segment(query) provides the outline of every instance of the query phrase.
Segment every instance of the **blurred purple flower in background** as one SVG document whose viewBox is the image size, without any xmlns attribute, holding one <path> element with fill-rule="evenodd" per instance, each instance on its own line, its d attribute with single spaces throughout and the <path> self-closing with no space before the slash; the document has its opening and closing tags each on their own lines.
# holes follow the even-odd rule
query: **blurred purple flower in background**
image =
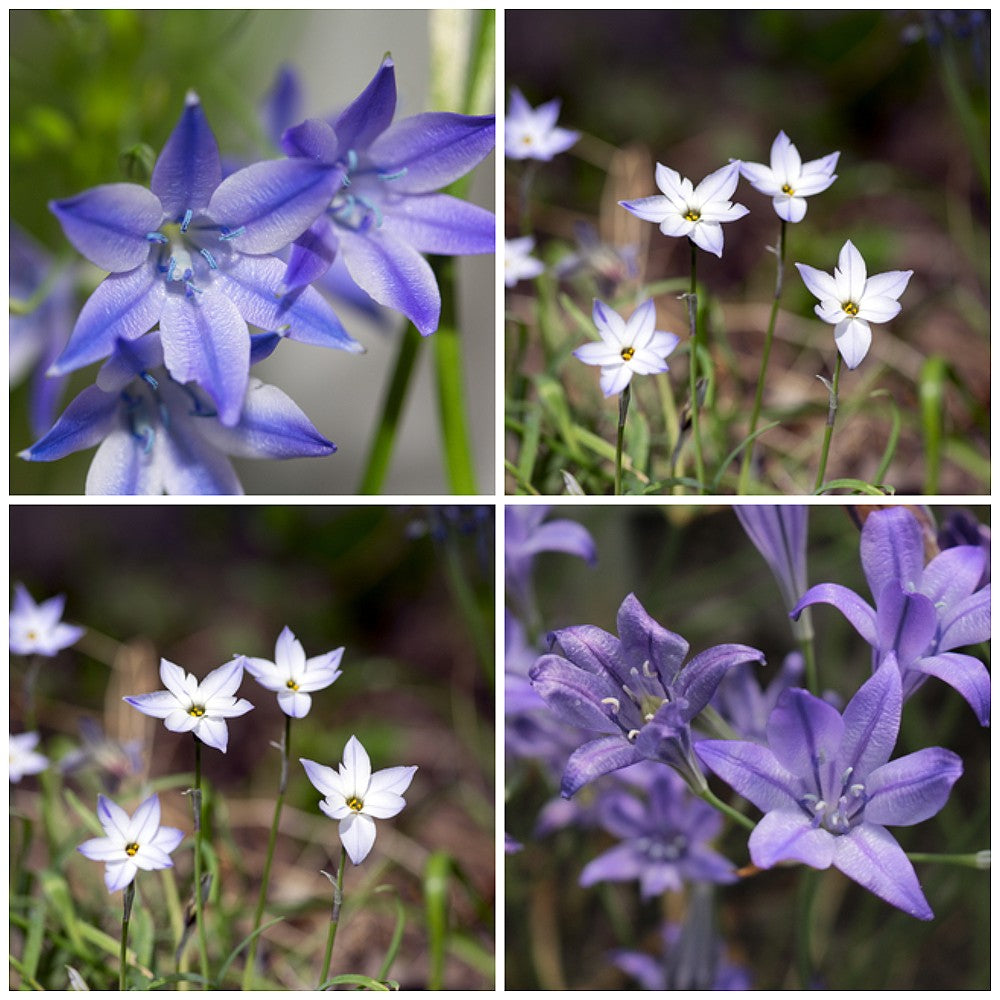
<svg viewBox="0 0 1000 1000">
<path fill-rule="evenodd" d="M 504 263 L 505 286 L 509 288 L 514 287 L 519 281 L 536 277 L 543 273 L 545 269 L 544 263 L 531 255 L 535 245 L 535 239 L 530 236 L 505 240 Z"/>
<path fill-rule="evenodd" d="M 548 161 L 573 146 L 580 137 L 581 133 L 556 126 L 561 106 L 561 99 L 554 98 L 532 109 L 518 88 L 512 87 L 510 94 L 510 100 L 505 119 L 505 157 L 513 159 L 530 159 Z"/>
<path fill-rule="evenodd" d="M 23 584 L 17 582 L 9 618 L 9 648 L 11 652 L 22 655 L 37 655 L 52 657 L 61 650 L 75 644 L 85 633 L 85 628 L 67 624 L 61 621 L 65 606 L 65 595 L 58 595 L 36 604 Z"/>
<path fill-rule="evenodd" d="M 960 757 L 940 747 L 924 749 L 889 762 L 898 735 L 902 704 L 900 676 L 891 653 L 850 701 L 843 714 L 803 689 L 785 690 L 767 724 L 767 747 L 751 742 L 704 740 L 695 749 L 702 762 L 765 814 L 749 837 L 750 858 L 757 867 L 768 868 L 782 861 L 798 861 L 820 870 L 834 866 L 879 897 L 922 920 L 934 917 L 907 856 L 885 827 L 889 825 L 913 825 L 933 816 L 944 806 L 952 786 L 963 771 Z"/>
<path fill-rule="evenodd" d="M 980 546 L 959 545 L 942 551 L 926 564 L 922 532 L 915 515 L 901 506 L 871 512 L 862 529 L 860 550 L 863 570 L 876 603 L 874 609 L 853 591 L 835 583 L 820 584 L 808 590 L 792 611 L 793 617 L 812 604 L 823 603 L 835 606 L 873 649 L 873 667 L 877 667 L 891 655 L 901 674 L 903 697 L 908 698 L 931 675 L 954 687 L 973 709 L 982 726 L 990 723 L 990 675 L 981 660 L 952 650 L 990 639 L 990 583 L 982 584 L 986 555 Z"/>
<path fill-rule="evenodd" d="M 36 750 L 41 736 L 36 732 L 27 732 L 19 734 L 9 734 L 9 782 L 18 783 L 25 776 L 41 773 L 49 766 L 49 759 Z"/>
<path fill-rule="evenodd" d="M 753 665 L 745 664 L 730 670 L 722 679 L 710 703 L 741 738 L 760 743 L 766 742 L 766 724 L 782 692 L 788 688 L 800 686 L 805 668 L 805 660 L 801 653 L 793 652 L 785 657 L 779 670 L 766 687 L 759 683 Z"/>
</svg>

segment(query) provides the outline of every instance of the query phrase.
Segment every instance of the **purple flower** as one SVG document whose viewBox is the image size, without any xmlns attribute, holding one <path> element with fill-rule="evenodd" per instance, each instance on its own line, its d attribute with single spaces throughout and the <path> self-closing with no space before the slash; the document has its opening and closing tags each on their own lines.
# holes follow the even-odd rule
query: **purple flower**
<svg viewBox="0 0 1000 1000">
<path fill-rule="evenodd" d="M 778 672 L 765 688 L 758 682 L 754 669 L 750 664 L 741 665 L 728 672 L 720 683 L 712 700 L 712 704 L 740 737 L 760 743 L 766 742 L 766 724 L 781 694 L 788 688 L 800 685 L 806 663 L 801 653 L 793 652 L 785 657 Z"/>
<path fill-rule="evenodd" d="M 321 277 L 339 253 L 350 276 L 373 300 L 405 314 L 425 336 L 437 329 L 442 304 L 436 278 L 423 253 L 453 255 L 495 252 L 495 218 L 491 212 L 438 191 L 468 172 L 495 147 L 495 116 L 470 116 L 441 112 L 423 113 L 392 123 L 396 107 L 396 86 L 393 60 L 387 58 L 365 90 L 332 123 L 311 119 L 284 132 L 282 147 L 294 163 L 305 164 L 326 178 L 331 190 L 322 214 L 294 244 L 285 277 L 288 288 L 297 288 Z"/>
<path fill-rule="evenodd" d="M 66 348 L 51 370 L 62 375 L 112 354 L 118 339 L 136 340 L 159 322 L 165 365 L 177 383 L 198 382 L 214 401 L 222 425 L 233 427 L 240 419 L 249 379 L 250 349 L 249 323 L 302 342 L 358 352 L 363 348 L 349 336 L 322 297 L 310 288 L 285 295 L 283 263 L 272 255 L 302 233 L 331 200 L 339 182 L 319 164 L 299 159 L 255 163 L 223 179 L 219 149 L 196 96 L 190 93 L 179 121 L 156 162 L 149 189 L 130 183 L 106 184 L 50 205 L 70 241 L 87 258 L 109 273 L 84 306 Z"/>
<path fill-rule="evenodd" d="M 980 581 L 980 586 L 990 582 L 991 574 L 990 560 L 991 548 L 991 531 L 990 526 L 979 522 L 970 512 L 961 509 L 950 512 L 938 532 L 938 545 L 942 550 L 962 545 L 981 547 L 985 556 L 983 575 Z"/>
<path fill-rule="evenodd" d="M 136 342 L 118 341 L 114 354 L 100 371 L 97 382 L 74 399 L 48 433 L 20 456 L 30 461 L 51 461 L 99 444 L 86 479 L 87 495 L 216 495 L 243 494 L 243 489 L 227 456 L 281 459 L 327 455 L 336 450 L 316 429 L 296 404 L 280 390 L 251 377 L 235 425 L 224 424 L 210 398 L 197 386 L 174 382 L 164 365 L 160 334 L 154 333 Z M 272 334 L 252 338 L 250 359 L 266 355 L 279 339 Z"/>
<path fill-rule="evenodd" d="M 518 88 L 512 87 L 510 95 L 510 100 L 505 119 L 505 154 L 507 158 L 549 161 L 556 155 L 567 150 L 578 141 L 581 133 L 556 126 L 561 106 L 561 99 L 554 98 L 532 109 Z"/>
<path fill-rule="evenodd" d="M 580 885 L 586 887 L 602 881 L 639 881 L 642 898 L 650 898 L 668 891 L 680 891 L 686 882 L 730 883 L 736 880 L 734 866 L 707 845 L 720 832 L 723 822 L 721 814 L 691 794 L 683 780 L 674 772 L 657 764 L 647 764 L 653 770 L 643 798 L 624 788 L 617 788 L 602 794 L 598 808 L 598 823 L 621 842 L 588 863 L 580 874 Z"/>
<path fill-rule="evenodd" d="M 560 717 L 577 726 L 604 734 L 580 747 L 569 757 L 562 781 L 562 793 L 566 798 L 595 778 L 646 758 L 671 764 L 694 787 L 703 787 L 704 779 L 692 753 L 691 721 L 708 703 L 726 671 L 744 662 L 765 662 L 761 651 L 733 643 L 712 647 L 684 663 L 690 645 L 682 637 L 664 628 L 651 618 L 633 593 L 627 596 L 618 610 L 618 638 L 594 626 L 585 625 L 556 630 L 548 639 L 562 651 L 541 656 L 530 672 L 534 687 Z"/>
<path fill-rule="evenodd" d="M 843 714 L 803 689 L 788 689 L 781 697 L 767 725 L 768 747 L 749 742 L 704 740 L 695 749 L 704 764 L 765 813 L 748 839 L 752 863 L 766 869 L 782 861 L 798 861 L 820 870 L 833 866 L 881 898 L 920 919 L 933 918 L 910 861 L 885 826 L 916 824 L 936 814 L 944 806 L 951 788 L 963 771 L 959 756 L 941 747 L 927 748 L 889 762 L 898 735 L 902 702 L 900 675 L 892 653 L 850 700 Z"/>
<path fill-rule="evenodd" d="M 18 783 L 24 776 L 42 773 L 49 765 L 49 759 L 35 749 L 41 739 L 38 732 L 27 732 L 18 734 L 9 734 L 9 782 Z"/>
<path fill-rule="evenodd" d="M 901 506 L 871 512 L 862 529 L 860 560 L 876 605 L 874 609 L 852 590 L 837 584 L 820 584 L 810 589 L 792 611 L 793 617 L 812 604 L 827 603 L 837 608 L 873 649 L 873 667 L 877 667 L 891 655 L 902 676 L 903 698 L 908 697 L 931 675 L 953 686 L 971 706 L 982 726 L 990 723 L 990 674 L 980 660 L 952 650 L 990 639 L 990 583 L 980 587 L 986 558 L 982 547 L 961 545 L 944 550 L 924 566 L 924 543 L 917 517 Z"/>
<path fill-rule="evenodd" d="M 39 655 L 50 657 L 76 643 L 85 633 L 85 628 L 67 624 L 61 620 L 65 606 L 65 595 L 58 595 L 36 604 L 23 584 L 17 582 L 12 606 L 9 616 L 9 648 L 11 652 L 22 655 Z"/>
</svg>

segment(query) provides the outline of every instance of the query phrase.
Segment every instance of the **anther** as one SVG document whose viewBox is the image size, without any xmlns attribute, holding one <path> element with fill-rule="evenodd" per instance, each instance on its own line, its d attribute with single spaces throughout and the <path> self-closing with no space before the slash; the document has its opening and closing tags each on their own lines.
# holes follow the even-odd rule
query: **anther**
<svg viewBox="0 0 1000 1000">
<path fill-rule="evenodd" d="M 245 226 L 241 226 L 235 230 L 231 231 L 227 228 L 220 232 L 219 239 L 221 241 L 228 241 L 236 238 L 242 235 L 246 232 Z"/>
<path fill-rule="evenodd" d="M 652 679 L 656 679 L 657 676 L 651 667 L 650 661 L 646 660 L 643 664 L 642 671 L 645 676 Z M 627 350 L 631 351 L 634 349 L 630 348 Z"/>
<path fill-rule="evenodd" d="M 144 371 L 140 373 L 140 377 L 149 384 L 154 391 L 159 389 L 159 382 L 149 372 Z"/>
<path fill-rule="evenodd" d="M 634 741 L 639 735 L 640 731 L 634 729 L 627 732 L 627 739 L 630 741 Z"/>
<path fill-rule="evenodd" d="M 345 802 L 352 811 L 359 812 L 363 809 L 363 801 L 355 796 L 352 796 Z"/>
<path fill-rule="evenodd" d="M 405 166 L 398 170 L 390 173 L 385 173 L 381 172 L 377 173 L 378 180 L 389 182 L 403 177 L 408 173 L 408 168 Z"/>
<path fill-rule="evenodd" d="M 613 713 L 618 713 L 620 710 L 620 701 L 616 698 L 612 697 L 602 698 L 601 703 L 608 705 Z"/>
<path fill-rule="evenodd" d="M 682 216 L 685 220 L 693 223 L 699 221 L 701 217 L 700 211 L 694 209 L 690 209 Z"/>
<path fill-rule="evenodd" d="M 148 232 L 145 237 L 148 241 L 163 245 L 169 242 L 169 239 L 163 234 L 157 231 L 157 232 Z"/>
<path fill-rule="evenodd" d="M 186 233 L 193 217 L 193 212 L 191 209 L 187 209 L 180 224 L 180 229 L 182 233 Z"/>
<path fill-rule="evenodd" d="M 210 268 L 214 270 L 219 268 L 216 260 L 209 250 L 205 248 L 201 248 L 199 252 L 208 263 Z"/>
<path fill-rule="evenodd" d="M 125 850 L 126 854 L 130 857 L 134 857 L 138 853 L 139 849 L 139 844 L 133 842 L 125 845 Z"/>
</svg>

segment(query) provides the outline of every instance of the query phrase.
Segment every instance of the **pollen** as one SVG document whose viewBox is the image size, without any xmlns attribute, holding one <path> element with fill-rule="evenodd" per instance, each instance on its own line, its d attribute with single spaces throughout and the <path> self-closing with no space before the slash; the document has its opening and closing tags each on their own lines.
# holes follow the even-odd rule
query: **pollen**
<svg viewBox="0 0 1000 1000">
<path fill-rule="evenodd" d="M 857 316 L 859 311 L 859 306 L 851 300 L 842 304 L 842 308 L 845 313 L 850 316 Z"/>
<path fill-rule="evenodd" d="M 134 857 L 138 853 L 140 844 L 133 842 L 126 845 L 125 850 L 126 854 L 130 857 Z"/>
<path fill-rule="evenodd" d="M 205 710 L 202 706 L 192 705 L 188 710 L 188 714 L 193 717 L 198 718 L 205 716 Z"/>
<path fill-rule="evenodd" d="M 635 353 L 635 349 L 631 346 L 627 346 L 621 350 L 621 356 L 623 360 L 627 362 L 631 360 Z"/>
<path fill-rule="evenodd" d="M 794 194 L 794 190 L 790 185 L 786 183 L 781 187 L 782 193 L 790 196 Z"/>
<path fill-rule="evenodd" d="M 287 688 L 293 691 L 299 691 L 299 686 L 295 680 L 289 679 L 286 683 Z"/>
<path fill-rule="evenodd" d="M 363 808 L 363 801 L 355 796 L 351 796 L 346 802 L 347 806 L 354 812 L 361 812 Z"/>
<path fill-rule="evenodd" d="M 693 223 L 699 221 L 701 217 L 701 214 L 699 210 L 689 208 L 683 217 L 685 220 Z"/>
</svg>

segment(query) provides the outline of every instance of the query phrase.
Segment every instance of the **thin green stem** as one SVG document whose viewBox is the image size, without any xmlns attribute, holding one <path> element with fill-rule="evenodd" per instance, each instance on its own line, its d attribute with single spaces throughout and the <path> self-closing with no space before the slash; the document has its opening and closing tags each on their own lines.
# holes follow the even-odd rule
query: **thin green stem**
<svg viewBox="0 0 1000 1000">
<path fill-rule="evenodd" d="M 764 344 L 761 362 L 749 427 L 748 437 L 752 437 L 756 430 L 760 414 L 767 368 L 772 347 L 777 315 L 783 288 L 783 281 L 786 235 L 786 221 L 782 219 L 776 251 L 777 265 L 775 288 Z M 742 462 L 738 488 L 739 494 L 745 494 L 747 490 L 754 447 L 752 442 L 745 448 Z"/>
<path fill-rule="evenodd" d="M 195 781 L 192 793 L 192 804 L 194 816 L 195 842 L 194 873 L 194 897 L 199 951 L 200 971 L 204 980 L 208 982 L 208 950 L 206 929 L 203 910 L 202 875 L 203 802 L 201 767 L 201 741 L 195 736 L 195 755 L 194 759 Z"/>
<path fill-rule="evenodd" d="M 127 953 L 129 924 L 135 893 L 135 885 L 134 880 L 125 887 L 123 894 L 123 912 L 120 951 L 119 986 L 119 991 L 125 992 L 127 988 Z"/>
<path fill-rule="evenodd" d="M 832 384 L 828 384 L 829 396 L 829 402 L 826 426 L 816 481 L 813 493 L 819 493 L 824 481 L 834 425 L 839 404 L 839 384 L 842 367 L 842 358 L 839 352 L 837 354 Z"/>
<path fill-rule="evenodd" d="M 701 798 L 709 804 L 743 827 L 752 831 L 756 825 L 749 817 L 745 816 L 716 796 L 706 784 L 703 790 L 698 793 Z"/>
<path fill-rule="evenodd" d="M 359 494 L 370 495 L 379 493 L 383 487 L 390 463 L 401 414 L 415 366 L 418 348 L 422 337 L 413 324 L 408 324 L 400 342 L 395 364 L 383 405 L 382 414 L 374 435 L 366 464 L 358 490 Z"/>
<path fill-rule="evenodd" d="M 346 849 L 342 847 L 336 880 L 334 884 L 334 898 L 330 926 L 327 939 L 323 965 L 319 983 L 321 989 L 328 979 L 333 949 L 339 923 L 343 897 L 343 880 L 347 854 Z"/>
<path fill-rule="evenodd" d="M 699 483 L 699 492 L 703 492 L 705 479 L 700 428 L 700 420 L 698 396 L 697 361 L 698 350 L 697 252 L 697 246 L 690 239 L 690 288 L 687 299 L 689 317 L 690 339 L 689 389 L 690 397 L 692 432 L 696 477 Z"/>
<path fill-rule="evenodd" d="M 259 896 L 254 916 L 252 933 L 256 932 L 261 925 L 266 904 L 267 891 L 286 790 L 290 755 L 291 716 L 286 715 L 284 731 L 281 747 L 281 768 L 278 793 L 270 831 Z M 250 990 L 254 975 L 254 971 L 257 949 L 260 939 L 258 934 L 252 938 L 248 948 L 247 958 L 242 981 L 242 990 Z"/>
<path fill-rule="evenodd" d="M 617 432 L 614 495 L 618 496 L 622 495 L 622 463 L 625 427 L 631 392 L 631 384 L 625 386 L 619 397 L 619 414 Z"/>
<path fill-rule="evenodd" d="M 911 852 L 907 852 L 907 856 L 912 862 L 946 864 L 983 870 L 989 870 L 991 866 L 990 851 L 986 850 L 977 852 L 964 854 L 946 854 Z"/>
<path fill-rule="evenodd" d="M 813 977 L 812 946 L 812 923 L 813 905 L 818 887 L 819 871 L 805 866 L 800 875 L 797 903 L 796 948 L 796 964 L 801 989 L 806 990 L 811 988 Z"/>
</svg>

